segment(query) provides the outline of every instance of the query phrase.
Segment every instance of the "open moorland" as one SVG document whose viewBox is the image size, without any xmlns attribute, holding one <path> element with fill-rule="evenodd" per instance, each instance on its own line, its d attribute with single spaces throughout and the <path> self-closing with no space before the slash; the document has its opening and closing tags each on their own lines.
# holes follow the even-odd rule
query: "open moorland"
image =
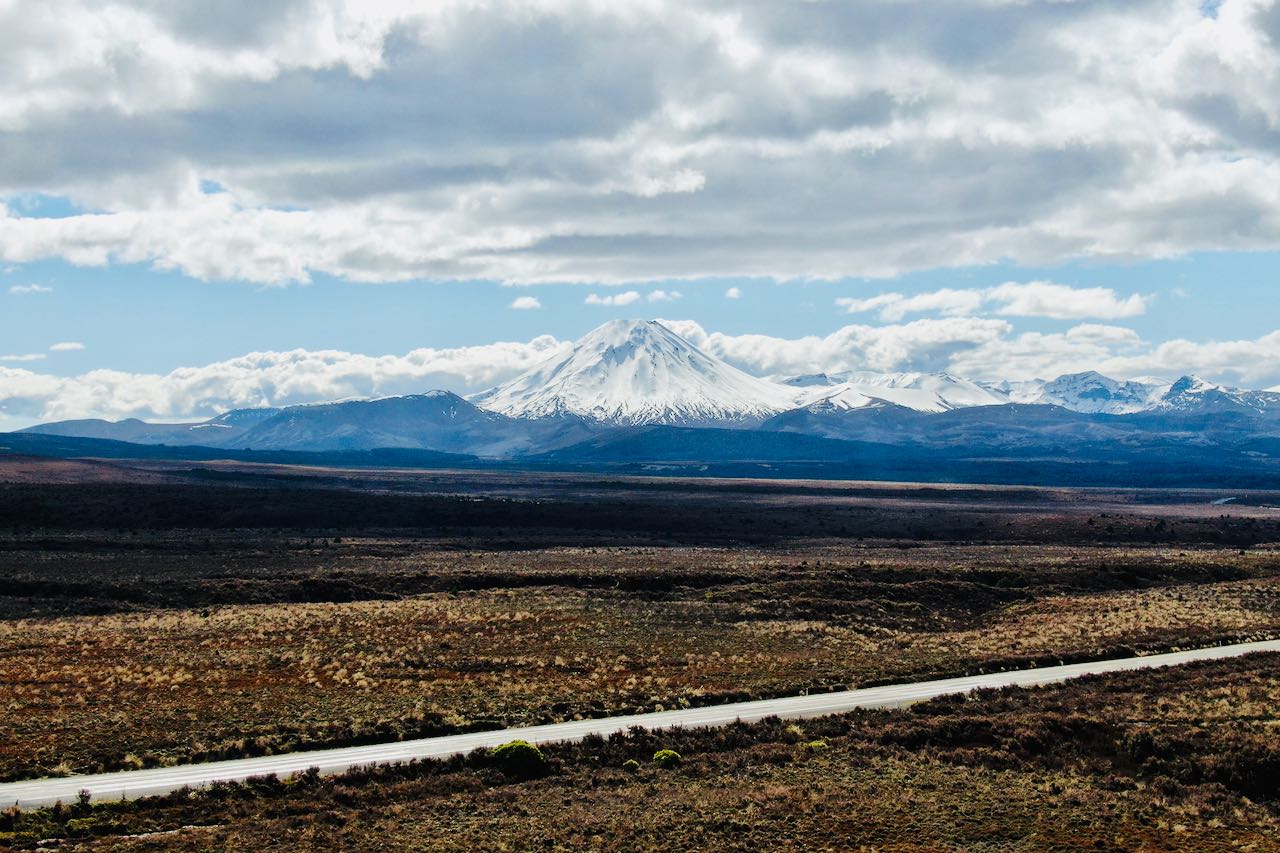
<svg viewBox="0 0 1280 853">
<path fill-rule="evenodd" d="M 0 779 L 159 765 L 745 699 L 1280 636 L 1280 495 L 1262 492 L 1085 490 L 782 481 L 677 480 L 483 472 L 364 471 L 235 464 L 81 462 L 10 458 L 0 471 Z M 804 737 L 829 739 L 831 751 L 803 751 L 784 727 L 753 728 L 723 742 L 715 735 L 681 734 L 681 744 L 706 757 L 670 776 L 620 774 L 608 744 L 557 751 L 557 776 L 515 790 L 467 763 L 254 800 L 229 795 L 235 820 L 212 835 L 145 842 L 262 848 L 265 835 L 302 820 L 315 843 L 350 824 L 354 847 L 396 823 L 404 846 L 428 830 L 456 847 L 496 846 L 505 819 L 534 820 L 528 844 L 579 846 L 543 809 L 590 810 L 602 846 L 633 850 L 617 834 L 631 822 L 656 846 L 664 813 L 685 833 L 723 834 L 745 819 L 770 850 L 785 825 L 811 840 L 863 825 L 865 844 L 893 850 L 889 817 L 915 799 L 928 844 L 969 849 L 984 829 L 1008 831 L 1021 819 L 1046 832 L 1075 820 L 1125 827 L 1127 843 L 1099 834 L 1104 845 L 1198 848 L 1188 807 L 1260 840 L 1275 816 L 1273 795 L 1212 777 L 1174 797 L 1169 786 L 1202 782 L 1123 751 L 1090 758 L 1136 720 L 1163 727 L 1192 765 L 1228 747 L 1181 725 L 1209 706 L 1230 712 L 1264 674 L 1223 663 L 1210 687 L 1196 674 L 1180 698 L 1147 690 L 1172 674 L 1111 679 L 1159 713 L 1112 707 L 1073 686 L 1071 711 L 1020 696 L 987 710 L 942 701 L 910 716 L 900 712 L 805 726 Z M 228 814 L 190 815 L 170 803 L 157 812 L 109 812 L 124 827 L 229 821 Z M 1014 791 L 1000 815 L 971 824 L 958 814 L 963 789 L 995 808 L 1003 786 Z M 1257 698 L 1247 719 L 1253 738 L 1275 730 L 1274 705 Z M 382 808 L 414 797 L 423 805 L 419 822 Z M 886 733 L 936 725 L 949 733 L 896 741 Z M 1026 737 L 1064 742 L 1034 757 Z M 315 810 L 346 816 L 331 825 L 303 819 Z M 1022 724 L 1023 714 L 1050 714 L 1052 722 Z M 989 734 L 966 741 L 978 718 Z M 1038 810 L 1057 801 L 1057 819 Z"/>
<path fill-rule="evenodd" d="M 1064 686 L 941 699 L 896 712 L 863 712 L 790 724 L 772 721 L 711 731 L 640 732 L 545 749 L 545 765 L 515 777 L 486 754 L 283 783 L 270 779 L 131 803 L 66 807 L 0 816 L 0 834 L 15 846 L 83 850 L 572 850 L 633 851 L 684 849 L 728 850 L 1029 851 L 1274 851 L 1280 848 L 1280 757 L 1274 732 L 1280 689 L 1276 655 L 1257 655 L 1237 660 L 1081 680 Z M 659 767 L 651 758 L 661 749 L 675 750 L 681 761 Z"/>
</svg>

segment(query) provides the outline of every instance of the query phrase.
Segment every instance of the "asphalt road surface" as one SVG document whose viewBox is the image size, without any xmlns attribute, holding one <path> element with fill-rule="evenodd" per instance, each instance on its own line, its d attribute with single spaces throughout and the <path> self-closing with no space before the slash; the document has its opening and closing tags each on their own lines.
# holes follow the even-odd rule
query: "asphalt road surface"
<svg viewBox="0 0 1280 853">
<path fill-rule="evenodd" d="M 313 767 L 327 775 L 362 766 L 444 757 L 492 747 L 518 738 L 537 743 L 572 742 L 593 734 L 603 736 L 637 727 L 654 730 L 675 727 L 717 727 L 740 721 L 751 722 L 773 716 L 794 719 L 836 714 L 856 709 L 900 707 L 939 696 L 964 693 L 983 688 L 1028 687 L 1049 684 L 1088 675 L 1112 673 L 1234 657 L 1254 652 L 1280 652 L 1280 639 L 1123 659 L 1074 664 L 836 692 L 482 732 L 373 745 L 349 747 L 141 770 L 24 781 L 0 784 L 0 807 L 33 808 L 74 801 L 80 791 L 87 790 L 95 802 L 165 794 L 186 787 L 197 788 L 216 781 L 237 781 L 273 774 L 283 779 Z"/>
</svg>

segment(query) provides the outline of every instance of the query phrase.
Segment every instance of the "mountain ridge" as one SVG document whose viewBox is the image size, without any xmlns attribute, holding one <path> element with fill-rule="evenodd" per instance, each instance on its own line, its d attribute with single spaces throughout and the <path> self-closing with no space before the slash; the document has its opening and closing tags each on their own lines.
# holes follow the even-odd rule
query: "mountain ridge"
<svg viewBox="0 0 1280 853">
<path fill-rule="evenodd" d="M 976 381 L 946 373 L 825 372 L 774 378 L 754 376 L 702 350 L 659 321 L 613 321 L 594 330 L 575 344 L 500 386 L 466 397 L 444 390 L 381 398 L 231 410 L 201 422 L 150 424 L 135 418 L 116 422 L 86 419 L 37 425 L 24 432 L 72 438 L 115 440 L 147 445 L 192 445 L 272 451 L 354 451 L 380 448 L 431 451 L 496 459 L 531 458 L 590 442 L 611 430 L 650 426 L 753 430 L 895 444 L 905 436 L 922 446 L 938 446 L 935 435 L 977 447 L 1026 446 L 1038 443 L 1055 449 L 1105 435 L 1116 441 L 1151 442 L 1151 435 L 1177 433 L 1189 442 L 1228 428 L 1271 440 L 1280 426 L 1280 393 L 1235 389 L 1188 375 L 1174 380 L 1114 380 L 1095 371 L 1067 374 L 1052 380 Z M 1091 417 L 1064 419 L 1058 412 Z"/>
</svg>

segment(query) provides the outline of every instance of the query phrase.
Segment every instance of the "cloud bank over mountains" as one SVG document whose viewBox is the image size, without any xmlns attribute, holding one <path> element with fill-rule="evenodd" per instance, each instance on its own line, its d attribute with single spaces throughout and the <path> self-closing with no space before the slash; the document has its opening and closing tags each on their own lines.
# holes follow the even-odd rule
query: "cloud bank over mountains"
<svg viewBox="0 0 1280 853">
<path fill-rule="evenodd" d="M 142 263 L 200 278 L 286 284 L 325 274 L 363 282 L 427 278 L 614 283 L 723 276 L 822 277 L 870 276 L 1008 260 L 1040 267 L 1073 257 L 1163 257 L 1202 249 L 1280 249 L 1280 7 L 1272 0 L 1223 0 L 1211 14 L 1200 0 L 804 2 L 693 0 L 440 0 L 433 3 L 294 0 L 192 4 L 49 0 L 0 4 L 0 262 L 61 258 L 77 264 Z M 49 219 L 32 214 L 45 197 L 70 200 L 69 215 Z M 869 306 L 891 321 L 914 310 L 906 299 Z M 1040 309 L 1012 298 L 1003 303 L 1011 317 Z"/>
<path fill-rule="evenodd" d="M 661 321 L 696 346 L 756 375 L 798 374 L 852 370 L 895 371 L 946 371 L 977 379 L 1053 378 L 1061 374 L 1095 369 L 1120 379 L 1151 375 L 1171 378 L 1190 373 L 1251 388 L 1270 387 L 1280 381 L 1280 331 L 1252 340 L 1200 343 L 1178 339 L 1150 345 L 1129 328 L 1084 322 L 1059 333 L 1017 333 L 1005 318 L 944 316 L 888 325 L 848 325 L 829 335 L 787 339 L 765 335 L 712 333 L 693 321 Z M 45 374 L 9 363 L 0 363 L 0 427 L 83 417 L 181 419 L 205 418 L 229 409 L 417 393 L 432 389 L 472 392 L 496 385 L 570 349 L 572 343 L 547 335 L 525 341 L 446 349 L 421 348 L 402 355 L 372 356 L 333 350 L 317 351 L 259 352 L 198 367 L 181 368 L 163 375 L 96 370 L 69 378 Z"/>
</svg>

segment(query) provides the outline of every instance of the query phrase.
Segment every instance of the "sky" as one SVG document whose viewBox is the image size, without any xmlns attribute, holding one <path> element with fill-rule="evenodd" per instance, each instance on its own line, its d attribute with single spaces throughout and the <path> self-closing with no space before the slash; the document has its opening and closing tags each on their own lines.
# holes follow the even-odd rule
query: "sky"
<svg viewBox="0 0 1280 853">
<path fill-rule="evenodd" d="M 199 419 L 230 408 L 425 391 L 477 391 L 516 375 L 610 318 L 660 318 L 708 351 L 761 376 L 840 370 L 945 370 L 979 379 L 1047 378 L 1093 368 L 1118 378 L 1196 375 L 1254 389 L 1280 386 L 1280 4 L 1271 0 L 953 0 L 747 0 L 440 0 L 429 4 L 371 0 L 226 0 L 217 4 L 134 0 L 0 0 L 0 430 L 72 417 Z"/>
</svg>

